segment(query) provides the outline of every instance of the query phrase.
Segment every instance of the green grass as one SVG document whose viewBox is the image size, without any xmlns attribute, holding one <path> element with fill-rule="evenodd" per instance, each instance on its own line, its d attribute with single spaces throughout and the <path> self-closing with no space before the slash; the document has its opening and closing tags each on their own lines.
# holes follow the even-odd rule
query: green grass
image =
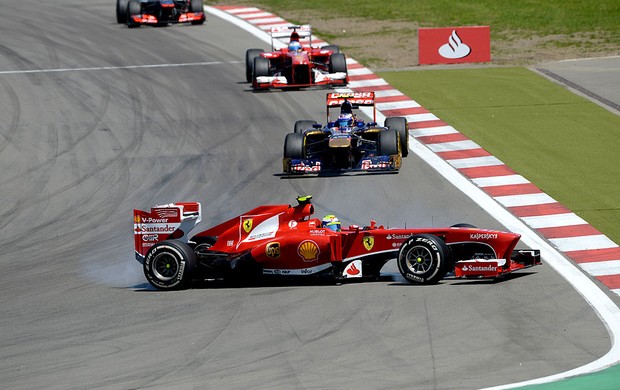
<svg viewBox="0 0 620 390">
<path fill-rule="evenodd" d="M 298 12 L 309 11 L 322 13 L 324 18 L 363 18 L 371 20 L 392 20 L 416 22 L 425 27 L 442 27 L 454 25 L 491 25 L 493 39 L 499 39 L 502 31 L 522 31 L 540 35 L 559 34 L 569 34 L 579 32 L 603 32 L 606 40 L 620 44 L 620 0 L 608 0 L 587 1 L 579 0 L 523 0 L 519 1 L 503 0 L 472 0 L 464 1 L 442 0 L 393 0 L 387 1 L 365 0 L 260 0 L 238 1 L 207 1 L 207 3 L 256 5 L 262 8 L 278 13 L 294 11 Z"/>
<path fill-rule="evenodd" d="M 503 68 L 428 70 L 380 73 L 388 82 L 473 140 L 558 201 L 566 206 L 616 242 L 620 243 L 620 158 L 620 117 L 579 96 L 525 68 Z"/>
</svg>

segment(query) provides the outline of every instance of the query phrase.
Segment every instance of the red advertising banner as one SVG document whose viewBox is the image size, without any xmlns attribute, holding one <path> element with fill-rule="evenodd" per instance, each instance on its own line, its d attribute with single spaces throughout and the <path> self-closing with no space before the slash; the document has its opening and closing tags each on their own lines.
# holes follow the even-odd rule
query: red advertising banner
<svg viewBox="0 0 620 390">
<path fill-rule="evenodd" d="M 490 26 L 473 26 L 471 27 L 424 28 L 419 28 L 418 34 L 419 64 L 447 64 L 456 63 L 487 62 L 491 62 L 490 43 Z"/>
</svg>

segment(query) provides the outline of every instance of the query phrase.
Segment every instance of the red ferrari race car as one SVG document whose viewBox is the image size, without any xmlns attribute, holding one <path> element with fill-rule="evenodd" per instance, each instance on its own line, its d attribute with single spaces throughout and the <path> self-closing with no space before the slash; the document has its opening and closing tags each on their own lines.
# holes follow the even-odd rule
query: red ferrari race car
<svg viewBox="0 0 620 390">
<path fill-rule="evenodd" d="M 328 216 L 322 220 L 311 217 L 314 211 L 310 196 L 297 197 L 298 205 L 262 205 L 218 225 L 198 233 L 190 238 L 189 233 L 201 220 L 201 204 L 196 202 L 176 203 L 155 207 L 148 211 L 134 210 L 134 238 L 136 259 L 142 263 L 145 276 L 153 287 L 164 290 L 189 287 L 193 281 L 216 280 L 250 281 L 268 277 L 306 279 L 323 275 L 335 281 L 344 281 L 354 278 L 377 278 L 386 261 L 395 258 L 400 272 L 407 281 L 414 284 L 435 284 L 452 271 L 456 278 L 500 278 L 514 271 L 541 264 L 539 251 L 530 249 L 514 250 L 520 238 L 520 234 L 475 228 L 469 225 L 458 225 L 442 228 L 402 228 L 388 229 L 372 221 L 365 227 L 351 226 L 342 230 L 336 216 Z"/>
<path fill-rule="evenodd" d="M 314 86 L 344 86 L 348 84 L 348 75 L 345 55 L 339 52 L 338 45 L 329 45 L 319 48 L 312 48 L 312 34 L 310 25 L 302 25 L 303 26 L 275 27 L 271 28 L 272 52 L 266 52 L 261 49 L 247 49 L 246 54 L 246 81 L 251 82 L 254 89 L 259 90 L 273 88 L 294 88 Z M 289 46 L 275 51 L 274 39 L 287 37 L 290 33 Z M 300 39 L 308 38 L 307 46 L 302 46 Z"/>
<path fill-rule="evenodd" d="M 368 171 L 398 171 L 402 163 L 402 158 L 408 156 L 408 123 L 405 117 L 387 117 L 382 127 L 376 123 L 375 92 L 357 92 L 355 93 L 326 93 L 327 118 L 325 127 L 312 120 L 300 120 L 295 123 L 293 133 L 287 134 L 284 144 L 283 161 L 283 173 L 288 174 L 302 174 L 327 172 Z M 357 116 L 354 110 L 364 106 L 373 108 L 373 121 L 367 122 Z M 330 118 L 331 109 L 337 109 L 341 112 L 336 118 Z"/>
<path fill-rule="evenodd" d="M 202 0 L 117 0 L 116 11 L 117 23 L 126 23 L 129 28 L 139 27 L 143 24 L 157 26 L 164 26 L 173 23 L 190 23 L 196 25 L 202 24 L 206 21 Z"/>
</svg>

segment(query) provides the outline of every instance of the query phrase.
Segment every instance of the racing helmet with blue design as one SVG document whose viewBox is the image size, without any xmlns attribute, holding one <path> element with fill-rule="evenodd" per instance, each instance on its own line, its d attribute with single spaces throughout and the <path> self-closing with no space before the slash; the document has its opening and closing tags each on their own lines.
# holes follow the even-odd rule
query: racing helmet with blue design
<svg viewBox="0 0 620 390">
<path fill-rule="evenodd" d="M 349 113 L 341 113 L 338 118 L 337 122 L 339 127 L 341 128 L 345 128 L 352 127 L 353 125 L 353 114 Z"/>
<path fill-rule="evenodd" d="M 302 50 L 302 47 L 299 41 L 291 41 L 289 44 L 288 48 L 289 52 L 298 52 Z"/>
<path fill-rule="evenodd" d="M 331 215 L 326 215 L 322 220 L 322 224 L 321 224 L 323 228 L 327 228 L 334 231 L 339 232 L 341 231 L 341 224 L 338 218 L 334 215 L 329 214 Z"/>
</svg>

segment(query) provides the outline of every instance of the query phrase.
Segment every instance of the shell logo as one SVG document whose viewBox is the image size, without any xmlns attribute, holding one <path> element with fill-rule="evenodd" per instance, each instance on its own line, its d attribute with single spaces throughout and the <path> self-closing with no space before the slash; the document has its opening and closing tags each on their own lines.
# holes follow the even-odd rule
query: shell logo
<svg viewBox="0 0 620 390">
<path fill-rule="evenodd" d="M 134 218 L 134 223 L 140 223 L 141 220 L 140 215 L 135 215 Z"/>
<path fill-rule="evenodd" d="M 313 241 L 307 240 L 300 243 L 297 250 L 298 254 L 304 261 L 309 262 L 318 260 L 320 252 L 318 245 Z"/>
</svg>

